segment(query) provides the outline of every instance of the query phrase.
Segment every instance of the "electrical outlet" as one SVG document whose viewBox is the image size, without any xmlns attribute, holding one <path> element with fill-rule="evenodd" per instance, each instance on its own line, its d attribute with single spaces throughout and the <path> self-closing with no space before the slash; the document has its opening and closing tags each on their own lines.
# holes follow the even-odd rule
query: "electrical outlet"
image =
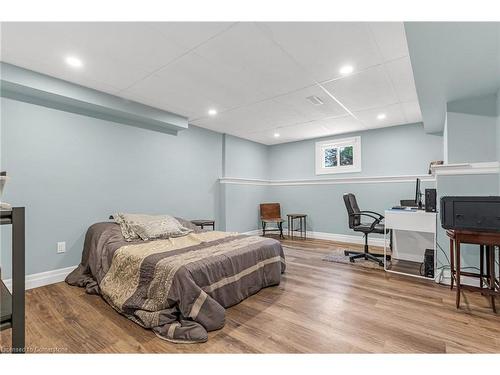
<svg viewBox="0 0 500 375">
<path fill-rule="evenodd" d="M 66 242 L 58 242 L 57 245 L 57 253 L 64 253 L 66 250 Z"/>
</svg>

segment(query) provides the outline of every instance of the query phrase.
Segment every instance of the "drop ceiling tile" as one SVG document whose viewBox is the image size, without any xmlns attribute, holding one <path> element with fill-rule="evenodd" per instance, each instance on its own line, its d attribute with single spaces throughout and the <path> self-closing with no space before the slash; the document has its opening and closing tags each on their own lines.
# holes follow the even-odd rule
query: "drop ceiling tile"
<svg viewBox="0 0 500 375">
<path fill-rule="evenodd" d="M 402 107 L 399 103 L 393 105 L 377 108 L 361 111 L 354 112 L 355 116 L 368 128 L 378 128 L 382 127 L 398 125 L 407 123 L 404 112 Z M 386 118 L 380 120 L 376 117 L 380 114 L 385 114 Z"/>
<path fill-rule="evenodd" d="M 301 115 L 309 120 L 315 120 L 327 117 L 344 116 L 348 113 L 336 102 L 329 96 L 317 85 L 314 85 L 309 87 L 295 91 L 285 95 L 274 98 L 274 102 L 285 104 Z M 313 105 L 307 98 L 311 96 L 317 97 L 324 103 L 320 105 Z"/>
<path fill-rule="evenodd" d="M 350 116 L 345 116 L 340 118 L 333 118 L 306 122 L 289 126 L 282 127 L 275 129 L 245 133 L 244 137 L 265 144 L 276 144 L 308 139 L 323 137 L 353 132 L 362 130 L 366 130 L 363 124 Z M 277 138 L 274 136 L 275 131 L 281 135 Z"/>
<path fill-rule="evenodd" d="M 348 64 L 353 66 L 356 71 L 362 70 L 373 65 L 380 64 L 383 60 L 371 35 L 366 23 L 346 22 L 274 22 L 263 24 L 263 28 L 267 31 L 267 35 L 275 41 L 318 81 L 322 81 L 339 77 L 339 71 L 342 66 Z"/>
<path fill-rule="evenodd" d="M 384 65 L 387 72 L 395 89 L 400 102 L 418 101 L 416 90 L 410 59 L 408 56 L 400 59 L 389 62 Z"/>
<path fill-rule="evenodd" d="M 351 111 L 357 111 L 377 107 L 385 106 L 399 102 L 387 74 L 382 66 L 377 66 L 356 74 L 337 80 L 329 82 L 323 85 L 330 92 Z"/>
<path fill-rule="evenodd" d="M 253 23 L 239 23 L 222 34 L 205 43 L 196 49 L 196 53 L 212 63 L 228 70 L 237 71 L 239 75 L 245 79 L 247 83 L 246 90 L 253 93 L 253 96 L 263 99 L 289 92 L 293 90 L 311 85 L 312 81 L 278 46 L 266 37 L 260 29 Z"/>
<path fill-rule="evenodd" d="M 97 82 L 120 89 L 127 87 L 152 71 L 166 64 L 179 55 L 184 53 L 185 49 L 163 37 L 161 33 L 148 27 L 143 23 L 127 23 L 107 22 L 99 23 L 71 22 L 48 22 L 44 23 L 37 22 L 33 23 L 2 23 L 2 61 L 21 66 L 34 68 L 26 61 L 35 61 L 39 72 L 80 84 Z M 68 67 L 63 60 L 68 55 L 76 55 L 84 61 L 84 67 L 77 70 Z"/>
<path fill-rule="evenodd" d="M 270 145 L 275 144 L 290 142 L 307 139 L 323 137 L 332 134 L 321 123 L 313 121 L 304 123 L 277 129 L 278 130 L 269 130 L 247 133 L 244 137 L 254 141 Z M 280 135 L 278 138 L 273 136 L 277 131 Z"/>
<path fill-rule="evenodd" d="M 317 138 L 329 135 L 330 133 L 328 129 L 324 127 L 322 123 L 318 121 L 306 122 L 308 123 L 299 124 L 283 128 L 277 130 L 280 134 L 279 139 L 296 141 L 297 140 L 306 139 Z"/>
<path fill-rule="evenodd" d="M 363 123 L 356 119 L 351 116 L 345 116 L 340 118 L 334 118 L 326 119 L 318 121 L 319 125 L 320 124 L 328 130 L 330 135 L 333 135 L 346 133 L 363 130 L 367 130 Z"/>
<path fill-rule="evenodd" d="M 192 124 L 203 126 L 215 130 L 227 132 L 232 131 L 236 131 L 245 132 L 254 131 L 273 130 L 280 127 L 293 125 L 299 123 L 309 121 L 309 119 L 296 112 L 292 106 L 277 102 L 271 99 L 220 113 L 217 116 L 194 120 Z"/>
<path fill-rule="evenodd" d="M 164 100 L 160 98 L 155 98 L 151 96 L 145 97 L 136 93 L 127 92 L 121 92 L 119 95 L 124 98 L 130 100 L 150 106 L 180 115 L 184 117 L 189 118 L 195 117 L 197 113 L 188 106 L 182 106 L 176 105 L 171 102 Z"/>
<path fill-rule="evenodd" d="M 187 49 L 191 49 L 227 30 L 227 29 L 235 24 L 231 22 L 150 22 L 146 24 L 159 32 L 166 38 Z"/>
<path fill-rule="evenodd" d="M 409 123 L 421 122 L 422 121 L 422 117 L 420 108 L 419 103 L 418 101 L 415 101 L 411 102 L 401 103 L 402 108 L 404 112 L 406 118 L 406 122 Z"/>
<path fill-rule="evenodd" d="M 387 61 L 400 58 L 404 56 L 409 56 L 404 26 L 403 22 L 372 22 L 367 24 L 372 34 L 384 60 Z"/>
<path fill-rule="evenodd" d="M 220 113 L 231 108 L 254 102 L 262 96 L 247 88 L 252 84 L 238 72 L 213 63 L 192 52 L 182 57 L 170 64 L 165 68 L 131 87 L 125 91 L 124 95 L 131 94 L 153 99 L 163 103 L 190 110 L 195 113 L 194 118 L 207 116 L 207 110 L 213 107 Z"/>
</svg>

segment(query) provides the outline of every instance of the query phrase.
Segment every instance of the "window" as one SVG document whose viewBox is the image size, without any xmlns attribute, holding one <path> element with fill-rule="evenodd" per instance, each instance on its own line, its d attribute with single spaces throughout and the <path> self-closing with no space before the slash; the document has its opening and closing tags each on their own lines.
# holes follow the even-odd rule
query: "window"
<svg viewBox="0 0 500 375">
<path fill-rule="evenodd" d="M 316 174 L 344 173 L 357 172 L 361 172 L 361 141 L 359 136 L 355 137 L 342 139 L 323 141 L 316 143 Z"/>
</svg>

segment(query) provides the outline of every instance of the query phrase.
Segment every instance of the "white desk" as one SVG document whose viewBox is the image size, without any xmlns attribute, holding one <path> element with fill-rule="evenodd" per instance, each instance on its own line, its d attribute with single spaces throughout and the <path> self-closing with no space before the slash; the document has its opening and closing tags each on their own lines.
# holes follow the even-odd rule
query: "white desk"
<svg viewBox="0 0 500 375">
<path fill-rule="evenodd" d="M 436 273 L 436 251 L 437 213 L 426 212 L 421 210 L 412 211 L 404 210 L 392 210 L 385 210 L 385 229 L 392 229 L 392 234 L 393 246 L 391 254 L 391 262 L 394 260 L 402 260 L 423 263 L 425 250 L 430 248 L 434 250 L 434 269 Z M 387 272 L 391 272 L 429 279 L 423 276 L 397 271 L 390 269 L 386 256 L 384 256 L 384 268 Z M 387 255 L 387 236 L 384 234 L 384 255 Z"/>
</svg>

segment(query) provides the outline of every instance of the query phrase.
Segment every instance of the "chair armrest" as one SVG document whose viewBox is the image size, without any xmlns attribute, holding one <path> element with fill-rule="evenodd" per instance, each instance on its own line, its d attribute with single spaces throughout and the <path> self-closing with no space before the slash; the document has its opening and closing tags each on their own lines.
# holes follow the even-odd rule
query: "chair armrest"
<svg viewBox="0 0 500 375">
<path fill-rule="evenodd" d="M 366 213 L 373 214 L 378 216 L 380 220 L 384 219 L 384 216 L 376 212 L 370 211 L 361 211 L 362 213 Z"/>
<path fill-rule="evenodd" d="M 368 213 L 366 213 L 370 211 L 362 211 L 358 213 L 353 213 L 349 214 L 350 218 L 352 215 L 353 217 L 358 216 L 366 216 L 370 217 L 375 220 L 371 223 L 370 229 L 373 230 L 375 226 L 375 225 L 379 224 L 381 220 L 381 219 L 372 215 Z M 380 214 L 379 216 L 381 216 Z"/>
</svg>

